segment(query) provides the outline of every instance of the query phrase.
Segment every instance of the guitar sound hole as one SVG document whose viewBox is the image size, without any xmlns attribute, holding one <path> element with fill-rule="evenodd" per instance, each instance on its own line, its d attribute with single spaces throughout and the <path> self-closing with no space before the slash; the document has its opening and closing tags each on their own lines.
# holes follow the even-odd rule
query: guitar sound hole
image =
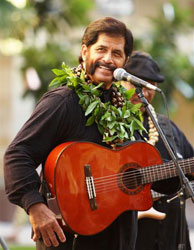
<svg viewBox="0 0 194 250">
<path fill-rule="evenodd" d="M 136 163 L 126 163 L 120 170 L 118 176 L 118 185 L 121 190 L 125 193 L 131 195 L 139 193 L 143 188 L 142 182 L 142 178 L 141 173 L 139 170 L 141 167 Z"/>
<path fill-rule="evenodd" d="M 136 189 L 141 183 L 141 176 L 138 170 L 137 169 L 133 169 L 131 168 L 132 169 L 127 169 L 123 174 L 122 179 L 123 185 L 128 189 Z"/>
</svg>

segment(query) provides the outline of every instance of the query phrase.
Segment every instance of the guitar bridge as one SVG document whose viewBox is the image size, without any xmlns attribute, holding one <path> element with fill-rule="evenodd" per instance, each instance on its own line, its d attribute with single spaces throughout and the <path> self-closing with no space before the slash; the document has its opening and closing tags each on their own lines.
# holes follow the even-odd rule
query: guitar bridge
<svg viewBox="0 0 194 250">
<path fill-rule="evenodd" d="M 88 197 L 90 204 L 90 206 L 92 210 L 96 210 L 97 209 L 96 194 L 94 183 L 93 177 L 91 172 L 91 168 L 90 165 L 86 164 L 85 163 L 84 168 L 85 178 L 86 186 Z"/>
</svg>

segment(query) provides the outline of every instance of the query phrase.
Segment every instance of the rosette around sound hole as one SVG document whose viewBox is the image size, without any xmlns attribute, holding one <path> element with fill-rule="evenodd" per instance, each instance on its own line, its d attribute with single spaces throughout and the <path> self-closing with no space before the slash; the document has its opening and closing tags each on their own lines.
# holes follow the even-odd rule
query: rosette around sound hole
<svg viewBox="0 0 194 250">
<path fill-rule="evenodd" d="M 142 190 L 143 189 L 142 180 L 142 176 L 140 170 L 140 166 L 136 163 L 127 163 L 121 168 L 118 174 L 118 183 L 119 187 L 124 193 L 129 194 L 136 194 Z"/>
</svg>

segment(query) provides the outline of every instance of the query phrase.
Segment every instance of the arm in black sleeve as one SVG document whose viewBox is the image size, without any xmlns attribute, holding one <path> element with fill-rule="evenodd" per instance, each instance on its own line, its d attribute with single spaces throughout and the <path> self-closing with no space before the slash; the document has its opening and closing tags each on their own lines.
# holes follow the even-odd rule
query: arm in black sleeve
<svg viewBox="0 0 194 250">
<path fill-rule="evenodd" d="M 182 155 L 183 159 L 187 159 L 193 157 L 194 155 L 194 150 L 192 146 L 187 139 L 183 132 L 171 121 L 173 128 L 175 140 L 175 142 L 179 150 L 181 155 Z"/>
<path fill-rule="evenodd" d="M 183 132 L 171 121 L 170 121 L 172 129 L 176 147 L 176 152 L 178 157 L 181 158 L 185 159 L 190 158 L 194 156 L 194 152 L 193 148 L 189 142 L 188 141 Z M 179 177 L 175 177 L 177 178 L 173 178 L 165 180 L 160 181 L 153 183 L 152 188 L 157 191 L 160 192 L 167 194 L 171 194 L 177 192 L 180 187 L 180 182 Z M 168 125 L 169 123 L 166 117 L 159 115 L 159 117 L 160 125 L 166 137 L 169 142 L 171 147 L 173 148 L 173 145 L 171 136 L 170 131 Z M 160 141 L 161 142 L 157 145 L 163 159 L 165 163 L 165 161 L 171 160 L 171 159 L 165 148 L 164 144 Z"/>
<path fill-rule="evenodd" d="M 51 92 L 50 94 L 47 93 L 38 104 L 29 120 L 24 125 L 6 151 L 4 158 L 4 165 L 5 187 L 8 198 L 11 202 L 22 207 L 27 211 L 31 205 L 41 202 L 45 202 L 44 199 L 39 192 L 40 183 L 40 179 L 36 169 L 46 158 L 49 153 L 58 143 L 58 134 L 57 132 L 60 126 L 61 121 L 64 122 L 67 110 L 64 99 L 66 99 L 59 95 Z M 65 131 L 65 124 L 63 124 L 64 128 Z"/>
<path fill-rule="evenodd" d="M 187 139 L 183 132 L 172 122 L 172 123 L 174 127 L 175 135 L 175 139 L 176 145 L 178 145 L 179 150 L 178 154 L 180 153 L 183 158 L 183 159 L 187 159 L 193 157 L 194 157 L 194 149 Z M 187 176 L 189 180 L 193 180 L 194 178 L 190 173 L 188 176 L 187 174 Z"/>
</svg>

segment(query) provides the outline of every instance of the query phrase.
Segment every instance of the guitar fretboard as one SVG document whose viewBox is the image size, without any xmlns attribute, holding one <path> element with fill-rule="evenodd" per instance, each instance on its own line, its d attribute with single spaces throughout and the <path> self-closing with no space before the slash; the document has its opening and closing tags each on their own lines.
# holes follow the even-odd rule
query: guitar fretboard
<svg viewBox="0 0 194 250">
<path fill-rule="evenodd" d="M 177 170 L 175 166 L 173 161 L 169 161 L 169 162 L 159 165 L 155 165 L 150 167 L 147 167 L 140 169 L 140 171 L 142 175 L 142 179 L 141 183 L 144 184 L 151 183 L 156 181 L 170 178 L 178 176 Z M 182 160 L 179 160 L 178 162 L 184 173 L 185 174 L 189 174 L 193 172 L 194 172 L 194 157 L 191 158 Z"/>
</svg>

